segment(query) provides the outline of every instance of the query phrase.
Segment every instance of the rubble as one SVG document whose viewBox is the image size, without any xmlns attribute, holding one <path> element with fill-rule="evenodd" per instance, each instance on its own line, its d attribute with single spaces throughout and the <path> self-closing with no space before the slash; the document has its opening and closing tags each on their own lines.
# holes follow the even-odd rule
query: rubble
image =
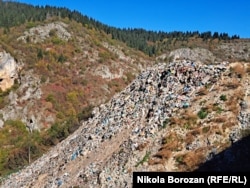
<svg viewBox="0 0 250 188">
<path fill-rule="evenodd" d="M 39 178 L 46 173 L 46 181 L 42 180 L 43 187 L 59 187 L 79 186 L 84 185 L 90 187 L 127 187 L 131 186 L 132 174 L 127 170 L 140 161 L 134 161 L 130 160 L 132 156 L 137 154 L 139 146 L 146 144 L 148 140 L 154 141 L 156 135 L 163 127 L 166 120 L 176 115 L 178 109 L 189 108 L 192 104 L 192 98 L 196 96 L 197 91 L 208 84 L 213 85 L 220 77 L 222 72 L 226 70 L 226 65 L 205 65 L 198 62 L 182 60 L 168 64 L 160 63 L 143 71 L 133 82 L 120 93 L 114 96 L 109 102 L 93 109 L 93 117 L 82 123 L 82 126 L 65 140 L 60 143 L 54 148 L 29 166 L 12 175 L 2 183 L 2 187 L 27 187 L 37 185 Z M 200 141 L 198 141 L 187 147 L 189 149 L 198 147 Z M 143 171 L 149 170 L 142 164 L 139 169 Z M 117 149 L 114 145 L 118 145 Z"/>
</svg>

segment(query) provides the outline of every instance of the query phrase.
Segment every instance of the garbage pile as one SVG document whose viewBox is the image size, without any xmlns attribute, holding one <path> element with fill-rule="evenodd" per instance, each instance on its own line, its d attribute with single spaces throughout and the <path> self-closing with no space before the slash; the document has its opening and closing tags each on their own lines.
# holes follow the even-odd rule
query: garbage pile
<svg viewBox="0 0 250 188">
<path fill-rule="evenodd" d="M 26 168 L 11 176 L 3 182 L 2 187 L 34 187 L 40 179 L 43 187 L 60 187 L 88 185 L 91 187 L 96 187 L 100 184 L 104 187 L 113 185 L 116 187 L 126 187 L 131 185 L 132 175 L 125 166 L 128 158 L 143 144 L 150 138 L 154 137 L 157 132 L 162 129 L 166 121 L 177 114 L 179 108 L 190 108 L 192 99 L 200 88 L 209 85 L 213 85 L 220 77 L 222 73 L 226 70 L 227 64 L 213 65 L 205 65 L 199 62 L 184 60 L 170 63 L 169 64 L 161 63 L 145 70 L 124 90 L 120 93 L 116 95 L 107 103 L 93 109 L 93 117 L 83 123 L 79 129 L 45 155 Z M 109 154 L 110 159 L 102 159 L 97 156 L 98 152 L 106 149 L 102 148 L 105 143 L 124 136 L 123 131 L 125 130 L 129 131 L 129 136 L 119 146 L 121 152 Z M 105 163 L 113 162 L 112 169 L 105 167 Z M 96 160 L 89 157 L 96 153 Z M 74 170 L 67 168 L 71 163 Z"/>
</svg>

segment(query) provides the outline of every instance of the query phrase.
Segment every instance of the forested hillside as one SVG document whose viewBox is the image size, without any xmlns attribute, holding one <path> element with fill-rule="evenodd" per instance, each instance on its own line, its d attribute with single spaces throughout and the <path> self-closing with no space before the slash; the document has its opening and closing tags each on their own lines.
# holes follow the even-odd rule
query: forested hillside
<svg viewBox="0 0 250 188">
<path fill-rule="evenodd" d="M 8 32 L 9 28 L 15 26 L 28 22 L 43 21 L 47 19 L 56 17 L 61 18 L 66 18 L 79 22 L 85 26 L 91 28 L 93 27 L 111 35 L 113 39 L 119 40 L 125 43 L 129 46 L 136 49 L 142 51 L 150 56 L 154 56 L 158 54 L 160 49 L 159 45 L 165 38 L 169 39 L 168 45 L 170 45 L 172 41 L 180 41 L 184 44 L 188 39 L 193 37 L 200 38 L 204 41 L 211 39 L 228 40 L 234 39 L 238 39 L 241 37 L 237 35 L 230 36 L 226 33 L 213 32 L 209 31 L 200 33 L 199 31 L 172 31 L 168 32 L 164 31 L 148 31 L 144 29 L 140 28 L 118 28 L 106 25 L 77 11 L 72 11 L 66 8 L 62 8 L 49 6 L 34 6 L 21 3 L 0 1 L 0 27 L 4 27 L 6 32 Z"/>
</svg>

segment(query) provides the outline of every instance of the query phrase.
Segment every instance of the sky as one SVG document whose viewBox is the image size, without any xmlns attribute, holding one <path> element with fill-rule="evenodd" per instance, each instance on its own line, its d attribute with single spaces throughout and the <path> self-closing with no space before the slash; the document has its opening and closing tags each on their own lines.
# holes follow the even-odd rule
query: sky
<svg viewBox="0 0 250 188">
<path fill-rule="evenodd" d="M 167 32 L 176 31 L 194 31 L 205 32 L 207 31 L 223 33 L 223 32 L 227 33 L 231 36 L 236 34 L 243 38 L 250 38 L 250 0 L 239 0 L 235 1 L 231 0 L 227 1 L 223 0 L 38 0 L 18 0 L 18 2 L 26 3 L 34 5 L 42 5 L 40 6 L 48 5 L 60 7 L 65 7 L 71 10 L 76 10 L 87 16 L 110 26 L 122 28 L 141 28 L 153 31 L 163 31 Z"/>
</svg>

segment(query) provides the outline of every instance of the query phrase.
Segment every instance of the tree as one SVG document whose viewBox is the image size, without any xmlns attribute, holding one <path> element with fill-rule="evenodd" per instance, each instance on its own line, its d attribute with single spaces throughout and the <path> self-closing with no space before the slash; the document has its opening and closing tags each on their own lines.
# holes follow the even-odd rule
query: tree
<svg viewBox="0 0 250 188">
<path fill-rule="evenodd" d="M 219 33 L 218 32 L 214 32 L 213 37 L 213 39 L 219 38 Z"/>
<path fill-rule="evenodd" d="M 39 48 L 37 55 L 38 60 L 39 59 L 43 59 L 43 51 L 40 49 Z"/>
</svg>

